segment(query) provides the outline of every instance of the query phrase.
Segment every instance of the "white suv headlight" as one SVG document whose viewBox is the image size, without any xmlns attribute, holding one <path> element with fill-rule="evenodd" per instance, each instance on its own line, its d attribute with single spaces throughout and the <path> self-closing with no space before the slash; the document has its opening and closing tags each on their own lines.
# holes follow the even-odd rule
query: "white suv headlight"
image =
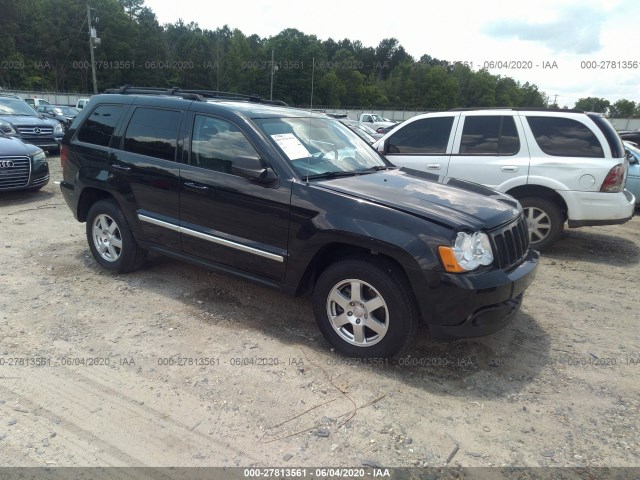
<svg viewBox="0 0 640 480">
<path fill-rule="evenodd" d="M 64 129 L 62 124 L 58 122 L 57 122 L 55 126 L 54 127 L 54 133 L 64 133 Z"/>
<path fill-rule="evenodd" d="M 472 234 L 458 232 L 453 247 L 443 246 L 438 247 L 441 259 L 446 271 L 451 272 L 461 272 L 474 270 L 482 265 L 487 266 L 492 264 L 494 259 L 491 244 L 488 236 L 482 232 L 476 232 Z"/>
</svg>

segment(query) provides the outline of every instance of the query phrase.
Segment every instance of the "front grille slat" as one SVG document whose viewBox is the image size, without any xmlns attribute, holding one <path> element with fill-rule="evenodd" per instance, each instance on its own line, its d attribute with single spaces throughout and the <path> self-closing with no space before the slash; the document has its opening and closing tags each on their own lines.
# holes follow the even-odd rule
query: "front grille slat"
<svg viewBox="0 0 640 480">
<path fill-rule="evenodd" d="M 30 176 L 31 163 L 29 157 L 0 157 L 0 190 L 4 188 L 14 188 L 27 186 L 29 182 Z"/>
<path fill-rule="evenodd" d="M 526 222 L 521 215 L 517 220 L 507 225 L 490 232 L 495 250 L 495 259 L 499 268 L 508 270 L 514 267 L 522 261 L 528 250 L 529 246 L 529 237 Z"/>
<path fill-rule="evenodd" d="M 36 137 L 47 136 L 53 136 L 53 127 L 22 127 L 18 126 L 17 129 L 20 134 L 24 136 L 32 136 Z"/>
</svg>

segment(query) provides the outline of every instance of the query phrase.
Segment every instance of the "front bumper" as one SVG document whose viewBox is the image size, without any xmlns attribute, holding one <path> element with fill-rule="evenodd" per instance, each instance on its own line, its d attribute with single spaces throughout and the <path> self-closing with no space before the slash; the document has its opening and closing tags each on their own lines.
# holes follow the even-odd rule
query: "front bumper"
<svg viewBox="0 0 640 480">
<path fill-rule="evenodd" d="M 503 270 L 494 270 L 477 273 L 455 274 L 442 274 L 438 285 L 432 285 L 426 295 L 421 295 L 418 301 L 422 313 L 433 337 L 447 339 L 484 336 L 493 333 L 508 324 L 520 308 L 524 292 L 534 280 L 539 262 L 539 252 L 530 249 L 527 256 L 517 267 L 507 272 Z"/>
</svg>

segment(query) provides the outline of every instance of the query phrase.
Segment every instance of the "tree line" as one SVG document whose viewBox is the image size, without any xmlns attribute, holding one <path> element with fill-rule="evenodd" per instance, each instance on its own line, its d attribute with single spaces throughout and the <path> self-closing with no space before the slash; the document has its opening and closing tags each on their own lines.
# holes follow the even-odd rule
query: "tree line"
<svg viewBox="0 0 640 480">
<path fill-rule="evenodd" d="M 383 107 L 387 106 L 426 110 L 440 110 L 458 107 L 543 107 L 549 104 L 547 95 L 534 84 L 518 82 L 507 76 L 494 75 L 485 70 L 473 71 L 468 65 L 440 60 L 425 54 L 417 60 L 407 53 L 395 38 L 382 39 L 377 47 L 367 47 L 357 40 L 322 40 L 293 28 L 286 29 L 274 36 L 264 38 L 225 26 L 212 30 L 179 20 L 171 24 L 160 25 L 153 11 L 144 5 L 144 0 L 91 0 L 91 22 L 102 42 L 94 50 L 98 91 L 127 84 L 132 85 L 214 90 L 252 94 L 282 100 L 291 105 Z M 92 92 L 86 0 L 0 0 L 0 85 L 5 89 L 80 92 Z"/>
</svg>

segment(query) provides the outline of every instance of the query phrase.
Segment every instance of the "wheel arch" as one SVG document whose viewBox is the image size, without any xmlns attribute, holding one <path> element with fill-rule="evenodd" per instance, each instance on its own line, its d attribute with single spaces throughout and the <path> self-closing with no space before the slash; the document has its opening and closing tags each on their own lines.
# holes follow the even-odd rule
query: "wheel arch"
<svg viewBox="0 0 640 480">
<path fill-rule="evenodd" d="M 385 262 L 392 268 L 396 269 L 398 273 L 404 276 L 412 286 L 410 275 L 401 261 L 387 252 L 382 252 L 374 248 L 347 243 L 336 242 L 332 242 L 324 245 L 317 251 L 311 259 L 302 275 L 295 291 L 296 295 L 310 293 L 313 289 L 317 280 L 324 270 L 341 259 L 362 258 L 366 258 L 375 259 L 380 262 Z"/>
<path fill-rule="evenodd" d="M 545 186 L 527 184 L 529 185 L 522 185 L 511 189 L 505 192 L 519 200 L 526 197 L 542 197 L 550 200 L 557 204 L 564 216 L 565 220 L 566 220 L 568 213 L 568 206 L 564 199 L 557 191 Z"/>
<path fill-rule="evenodd" d="M 101 200 L 115 199 L 115 197 L 109 192 L 105 190 L 93 187 L 87 187 L 82 191 L 77 208 L 77 217 L 79 222 L 85 222 L 89 211 L 91 209 L 92 205 Z"/>
</svg>

